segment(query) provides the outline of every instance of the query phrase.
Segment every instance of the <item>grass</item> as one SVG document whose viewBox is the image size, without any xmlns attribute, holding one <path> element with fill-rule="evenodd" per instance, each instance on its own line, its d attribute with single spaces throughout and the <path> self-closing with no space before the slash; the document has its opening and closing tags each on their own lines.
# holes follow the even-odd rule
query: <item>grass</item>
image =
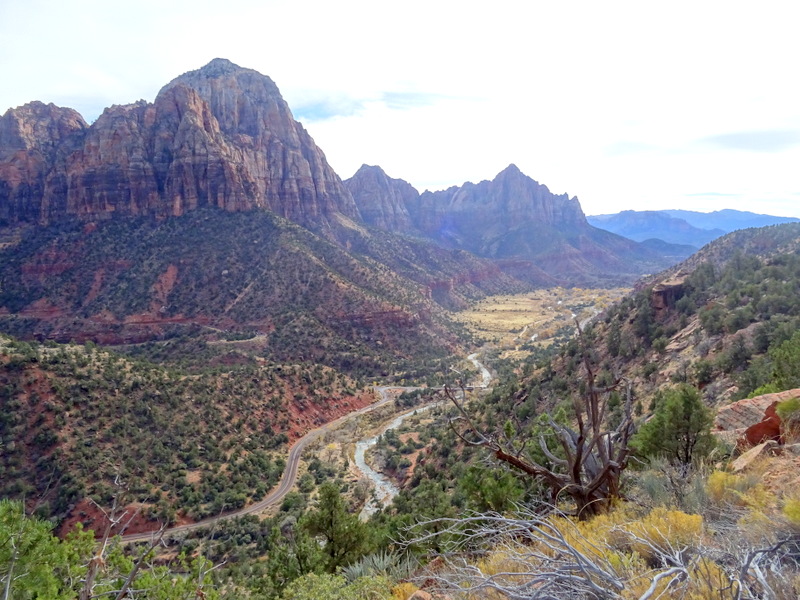
<svg viewBox="0 0 800 600">
<path fill-rule="evenodd" d="M 522 294 L 491 296 L 456 314 L 455 318 L 466 326 L 474 336 L 486 342 L 517 350 L 527 342 L 543 346 L 549 345 L 559 329 L 565 325 L 572 326 L 574 314 L 580 321 L 588 318 L 628 292 L 626 288 L 605 289 L 554 288 Z"/>
</svg>

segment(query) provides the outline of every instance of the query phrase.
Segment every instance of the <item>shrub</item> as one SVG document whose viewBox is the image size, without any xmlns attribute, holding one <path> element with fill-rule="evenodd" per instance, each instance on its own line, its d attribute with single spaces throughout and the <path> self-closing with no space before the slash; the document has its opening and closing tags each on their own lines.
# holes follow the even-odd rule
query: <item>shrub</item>
<svg viewBox="0 0 800 600">
<path fill-rule="evenodd" d="M 793 526 L 800 526 L 800 499 L 788 499 L 784 504 L 782 511 L 784 515 Z"/>
<path fill-rule="evenodd" d="M 775 410 L 783 423 L 785 432 L 787 436 L 793 439 L 800 437 L 800 398 L 792 398 L 778 403 Z"/>
<path fill-rule="evenodd" d="M 708 455 L 715 446 L 715 441 L 710 432 L 712 417 L 710 410 L 703 404 L 698 390 L 686 384 L 682 384 L 666 392 L 657 405 L 653 417 L 643 426 L 630 443 L 638 453 L 646 457 L 664 456 L 669 460 L 688 466 L 694 461 Z"/>
</svg>

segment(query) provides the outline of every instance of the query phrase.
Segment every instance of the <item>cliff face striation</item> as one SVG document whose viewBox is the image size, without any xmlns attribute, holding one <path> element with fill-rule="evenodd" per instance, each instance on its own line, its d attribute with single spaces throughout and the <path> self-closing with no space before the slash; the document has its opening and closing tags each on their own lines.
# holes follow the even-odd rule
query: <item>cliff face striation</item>
<svg viewBox="0 0 800 600">
<path fill-rule="evenodd" d="M 422 193 L 410 208 L 416 226 L 429 237 L 473 251 L 482 256 L 501 258 L 532 256 L 548 245 L 547 241 L 534 233 L 546 229 L 557 228 L 566 232 L 586 228 L 586 221 L 577 198 L 552 194 L 547 187 L 526 176 L 514 165 L 510 165 L 491 181 L 483 181 L 477 184 L 468 183 L 442 191 Z"/>
<path fill-rule="evenodd" d="M 338 221 L 360 218 L 352 197 L 305 129 L 295 120 L 273 81 L 253 70 L 241 68 L 224 59 L 215 59 L 203 68 L 182 75 L 163 87 L 152 104 L 142 101 L 130 105 L 110 107 L 89 127 L 75 111 L 35 102 L 6 112 L 0 120 L 0 217 L 11 223 L 23 221 L 50 222 L 68 214 L 93 219 L 119 215 L 177 216 L 201 206 L 215 206 L 232 212 L 262 207 L 309 228 L 323 231 Z"/>
<path fill-rule="evenodd" d="M 405 181 L 388 177 L 379 167 L 362 166 L 352 178 L 345 181 L 364 219 L 370 224 L 381 229 L 428 238 L 446 247 L 466 250 L 482 257 L 492 259 L 508 274 L 536 285 L 577 284 L 602 284 L 607 281 L 631 281 L 642 273 L 659 270 L 669 264 L 659 254 L 640 244 L 591 226 L 586 220 L 577 198 L 551 193 L 548 188 L 525 175 L 514 165 L 510 165 L 491 181 L 468 183 L 441 191 L 419 193 Z"/>
<path fill-rule="evenodd" d="M 383 230 L 398 233 L 419 233 L 411 220 L 408 209 L 419 197 L 419 192 L 407 182 L 401 179 L 390 178 L 379 166 L 370 166 L 365 164 L 350 178 L 343 182 L 352 194 L 361 215 L 365 223 Z"/>
</svg>

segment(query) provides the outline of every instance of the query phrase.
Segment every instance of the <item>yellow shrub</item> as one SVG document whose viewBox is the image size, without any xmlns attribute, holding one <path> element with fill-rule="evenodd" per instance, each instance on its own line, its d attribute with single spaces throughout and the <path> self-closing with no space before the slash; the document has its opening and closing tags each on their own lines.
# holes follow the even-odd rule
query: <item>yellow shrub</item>
<svg viewBox="0 0 800 600">
<path fill-rule="evenodd" d="M 658 551 L 668 552 L 672 549 L 696 545 L 703 531 L 703 518 L 699 515 L 694 515 L 661 507 L 657 507 L 646 516 L 637 522 L 632 522 L 623 528 L 630 534 L 630 549 L 648 560 L 652 559 Z"/>
<path fill-rule="evenodd" d="M 709 499 L 718 505 L 730 505 L 749 508 L 758 510 L 762 510 L 774 503 L 775 498 L 756 478 L 719 471 L 715 471 L 708 478 L 706 486 Z"/>
<path fill-rule="evenodd" d="M 787 499 L 783 507 L 782 512 L 792 525 L 800 526 L 800 499 Z"/>
<path fill-rule="evenodd" d="M 527 549 L 524 546 L 516 545 L 509 548 L 496 550 L 492 552 L 485 558 L 478 561 L 476 565 L 482 573 L 486 576 L 494 577 L 502 573 L 522 573 L 527 572 L 532 568 L 525 559 L 528 553 Z"/>
<path fill-rule="evenodd" d="M 419 589 L 418 587 L 413 584 L 409 582 L 404 582 L 398 584 L 392 588 L 392 596 L 393 600 L 407 600 L 415 592 Z"/>
<path fill-rule="evenodd" d="M 687 598 L 693 600 L 704 600 L 718 596 L 720 590 L 736 589 L 734 584 L 722 568 L 715 562 L 706 558 L 701 558 L 690 568 L 688 583 L 688 593 Z"/>
</svg>

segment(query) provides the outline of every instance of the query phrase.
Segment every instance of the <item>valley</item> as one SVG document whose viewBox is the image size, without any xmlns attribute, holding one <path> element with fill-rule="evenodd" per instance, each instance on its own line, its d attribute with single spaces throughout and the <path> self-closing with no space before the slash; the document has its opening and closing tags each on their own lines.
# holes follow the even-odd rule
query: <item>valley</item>
<svg viewBox="0 0 800 600">
<path fill-rule="evenodd" d="M 630 292 L 630 288 L 592 289 L 556 287 L 529 292 L 524 294 L 491 296 L 477 302 L 468 309 L 455 313 L 454 318 L 465 326 L 476 338 L 501 350 L 501 356 L 521 358 L 533 348 L 546 348 L 555 342 L 570 338 L 574 334 L 576 320 L 583 326 L 591 319 Z"/>
<path fill-rule="evenodd" d="M 800 223 L 769 219 L 767 227 L 723 231 L 706 227 L 720 216 L 763 219 L 765 215 L 722 213 L 691 227 L 696 214 L 645 211 L 595 220 L 643 239 L 639 242 L 591 225 L 577 197 L 553 192 L 511 164 L 490 179 L 421 192 L 377 166 L 364 165 L 348 180 L 336 173 L 269 77 L 220 58 L 170 80 L 152 100 L 108 107 L 91 125 L 72 109 L 34 101 L 0 116 L 0 583 L 4 598 L 214 600 L 437 600 L 556 598 L 779 600 L 800 595 L 800 491 L 789 475 L 800 449 Z M 684 233 L 667 241 L 648 237 L 672 228 Z M 711 243 L 698 250 L 687 245 L 705 231 Z M 108 525 L 121 510 L 132 521 Z"/>
</svg>

